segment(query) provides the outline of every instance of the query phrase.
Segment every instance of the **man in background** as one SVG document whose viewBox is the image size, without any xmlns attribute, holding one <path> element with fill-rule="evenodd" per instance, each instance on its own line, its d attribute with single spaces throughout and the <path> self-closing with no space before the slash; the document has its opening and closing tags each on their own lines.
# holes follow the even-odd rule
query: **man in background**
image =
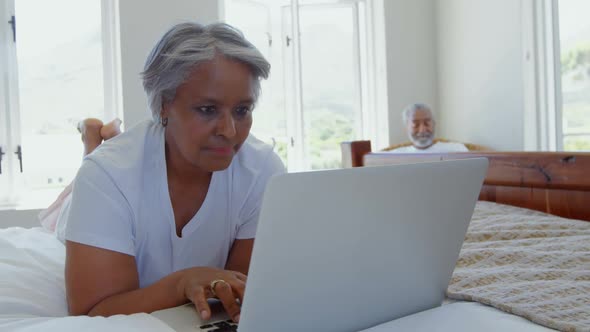
<svg viewBox="0 0 590 332">
<path fill-rule="evenodd" d="M 408 136 L 413 145 L 400 147 L 388 152 L 397 153 L 420 153 L 455 152 L 468 152 L 467 148 L 464 144 L 452 142 L 435 142 L 435 122 L 433 113 L 431 109 L 428 105 L 418 103 L 407 106 L 402 113 Z"/>
</svg>

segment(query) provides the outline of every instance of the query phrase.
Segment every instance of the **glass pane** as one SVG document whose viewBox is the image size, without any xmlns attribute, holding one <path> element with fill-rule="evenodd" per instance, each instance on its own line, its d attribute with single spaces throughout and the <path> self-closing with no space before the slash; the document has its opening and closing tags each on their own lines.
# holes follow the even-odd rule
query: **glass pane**
<svg viewBox="0 0 590 332">
<path fill-rule="evenodd" d="M 21 133 L 23 154 L 24 179 L 27 190 L 25 197 L 29 205 L 41 207 L 51 202 L 59 191 L 73 179 L 80 164 L 83 150 L 76 124 L 82 119 L 88 117 L 102 118 L 104 112 L 102 48 L 101 23 L 101 0 L 55 0 L 51 1 L 39 0 L 17 0 L 15 4 L 15 10 L 18 21 L 17 38 L 17 55 L 19 78 L 19 90 Z"/>
<path fill-rule="evenodd" d="M 287 149 L 287 130 L 283 84 L 283 65 L 281 45 L 281 5 L 282 1 L 271 0 L 265 1 L 239 0 L 233 0 L 226 3 L 226 22 L 241 30 L 247 39 L 254 44 L 271 64 L 271 73 L 269 79 L 262 81 L 261 88 L 262 92 L 253 114 L 254 120 L 251 134 L 273 146 L 286 166 L 288 162 Z"/>
<path fill-rule="evenodd" d="M 569 151 L 586 151 L 590 152 L 590 135 L 578 135 L 574 136 L 565 136 L 564 139 L 564 150 Z"/>
<path fill-rule="evenodd" d="M 570 151 L 587 150 L 590 143 L 590 21 L 587 14 L 590 10 L 590 1 L 584 0 L 559 0 L 559 17 L 562 77 L 563 119 L 564 149 Z M 571 134 L 589 134 L 580 136 L 567 136 Z"/>
<path fill-rule="evenodd" d="M 354 139 L 358 133 L 357 127 L 360 123 L 360 87 L 358 47 L 356 43 L 354 15 L 353 5 L 310 5 L 300 7 L 300 22 L 304 132 L 304 141 L 308 166 L 312 169 L 339 168 L 341 159 L 340 142 Z"/>
</svg>

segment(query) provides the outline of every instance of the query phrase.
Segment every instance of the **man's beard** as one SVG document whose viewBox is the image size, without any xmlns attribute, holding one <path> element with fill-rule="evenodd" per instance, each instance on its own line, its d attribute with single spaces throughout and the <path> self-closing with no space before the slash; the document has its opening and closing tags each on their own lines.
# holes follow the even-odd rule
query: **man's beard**
<svg viewBox="0 0 590 332">
<path fill-rule="evenodd" d="M 424 133 L 422 134 L 411 135 L 410 139 L 415 147 L 419 148 L 426 148 L 433 144 L 433 137 L 434 135 L 430 133 Z"/>
</svg>

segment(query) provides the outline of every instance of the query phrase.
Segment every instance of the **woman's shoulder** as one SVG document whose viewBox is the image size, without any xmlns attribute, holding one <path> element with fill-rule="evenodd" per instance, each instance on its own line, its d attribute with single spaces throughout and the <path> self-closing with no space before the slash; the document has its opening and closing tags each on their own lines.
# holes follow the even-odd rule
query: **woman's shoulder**
<svg viewBox="0 0 590 332">
<path fill-rule="evenodd" d="M 135 179 L 140 180 L 146 166 L 152 164 L 148 160 L 157 160 L 154 157 L 163 146 L 162 141 L 164 136 L 158 132 L 158 128 L 150 120 L 138 124 L 119 135 L 103 143 L 92 153 L 85 157 L 84 163 L 94 163 L 105 173 L 116 182 L 126 183 Z"/>
<path fill-rule="evenodd" d="M 258 157 L 267 155 L 273 151 L 273 147 L 270 145 L 255 137 L 254 135 L 250 134 L 244 143 L 240 151 L 245 156 L 254 156 Z"/>
<path fill-rule="evenodd" d="M 138 167 L 142 165 L 146 156 L 159 148 L 163 135 L 158 131 L 158 126 L 154 125 L 152 120 L 141 122 L 117 136 L 103 143 L 92 153 L 84 158 L 92 160 L 107 170 L 114 169 L 130 169 Z"/>
<path fill-rule="evenodd" d="M 273 176 L 285 173 L 285 167 L 280 158 L 274 151 L 272 146 L 263 142 L 252 135 L 250 135 L 238 153 L 231 166 L 233 194 L 234 196 L 233 201 L 235 205 L 241 207 L 240 214 L 242 220 L 249 220 L 252 214 L 256 212 L 261 202 L 262 196 L 268 182 Z"/>
<path fill-rule="evenodd" d="M 251 134 L 244 143 L 236 157 L 238 163 L 240 167 L 250 171 L 251 172 L 257 174 L 270 172 L 273 173 L 281 171 L 284 171 L 284 166 L 279 156 L 274 151 L 272 146 L 260 140 Z"/>
</svg>

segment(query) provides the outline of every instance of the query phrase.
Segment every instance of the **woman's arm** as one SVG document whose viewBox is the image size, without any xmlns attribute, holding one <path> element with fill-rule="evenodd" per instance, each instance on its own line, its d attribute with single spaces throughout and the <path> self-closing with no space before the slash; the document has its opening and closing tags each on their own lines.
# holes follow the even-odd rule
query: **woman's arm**
<svg viewBox="0 0 590 332">
<path fill-rule="evenodd" d="M 241 273 L 247 276 L 250 263 L 252 251 L 254 243 L 254 239 L 236 239 L 233 244 L 229 254 L 227 262 L 225 268 L 227 270 L 236 271 Z"/>
<path fill-rule="evenodd" d="M 150 312 L 161 309 L 180 305 L 188 301 L 177 289 L 180 274 L 173 274 L 144 289 L 139 290 L 139 281 L 135 259 L 133 256 L 73 242 L 66 241 L 66 267 L 65 271 L 66 287 L 69 311 L 73 315 L 108 316 L 115 314 L 128 314 L 140 312 Z"/>
<path fill-rule="evenodd" d="M 203 267 L 198 267 L 177 271 L 144 288 L 139 288 L 139 280 L 135 260 L 133 256 L 68 241 L 66 245 L 66 288 L 69 311 L 73 315 L 106 316 L 144 312 L 151 312 L 180 305 L 192 301 L 203 319 L 210 319 L 211 312 L 206 300 L 214 296 L 209 286 L 213 280 L 224 280 L 226 283 L 219 283 L 215 290 L 225 309 L 235 321 L 239 321 L 240 306 L 236 299 L 243 301 L 246 277 L 242 273 Z"/>
</svg>

